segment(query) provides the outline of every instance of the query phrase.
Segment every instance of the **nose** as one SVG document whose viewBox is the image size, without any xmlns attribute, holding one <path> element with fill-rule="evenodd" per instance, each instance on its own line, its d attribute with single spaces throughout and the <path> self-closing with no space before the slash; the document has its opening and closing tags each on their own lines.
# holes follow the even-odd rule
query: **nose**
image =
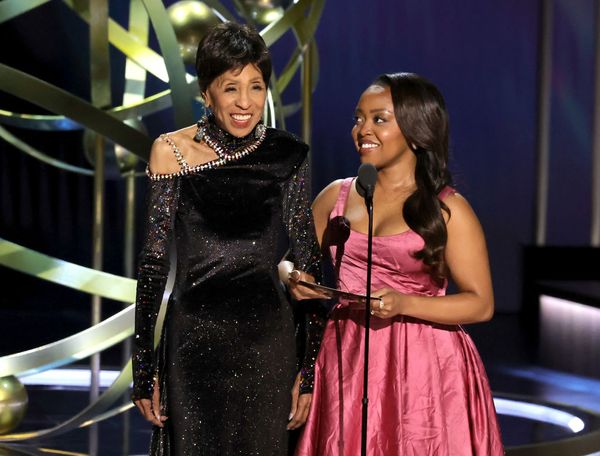
<svg viewBox="0 0 600 456">
<path fill-rule="evenodd" d="M 361 138 L 367 135 L 372 132 L 372 124 L 370 120 L 367 119 L 357 125 L 357 135 L 360 139 Z"/>
<path fill-rule="evenodd" d="M 250 99 L 250 97 L 247 91 L 243 90 L 239 92 L 239 95 L 236 100 L 236 105 L 240 108 L 245 110 L 249 108 L 251 104 Z"/>
</svg>

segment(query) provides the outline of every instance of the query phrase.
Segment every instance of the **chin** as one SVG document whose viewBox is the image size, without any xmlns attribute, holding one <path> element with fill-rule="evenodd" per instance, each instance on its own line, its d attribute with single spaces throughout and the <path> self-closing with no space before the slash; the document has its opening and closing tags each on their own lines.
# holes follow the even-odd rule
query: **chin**
<svg viewBox="0 0 600 456">
<path fill-rule="evenodd" d="M 228 132 L 234 136 L 239 137 L 239 138 L 244 137 L 251 133 L 258 123 L 257 121 L 256 123 L 254 123 L 250 126 L 242 129 L 237 127 L 231 126 L 228 128 Z"/>
<path fill-rule="evenodd" d="M 369 163 L 375 166 L 376 166 L 376 160 L 368 154 L 362 154 L 364 155 L 360 155 L 360 162 L 364 164 L 365 163 Z"/>
</svg>

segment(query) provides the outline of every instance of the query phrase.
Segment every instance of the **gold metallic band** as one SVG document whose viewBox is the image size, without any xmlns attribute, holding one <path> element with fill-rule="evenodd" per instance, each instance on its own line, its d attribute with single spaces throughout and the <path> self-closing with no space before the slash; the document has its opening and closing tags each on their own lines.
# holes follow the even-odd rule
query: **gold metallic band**
<svg viewBox="0 0 600 456">
<path fill-rule="evenodd" d="M 152 142 L 147 136 L 108 114 L 96 108 L 89 103 L 59 88 L 30 75 L 0 63 L 0 89 L 45 108 L 53 112 L 62 114 L 93 130 L 117 143 L 122 145 L 143 159 L 147 160 Z"/>
<path fill-rule="evenodd" d="M 100 296 L 118 301 L 132 303 L 135 299 L 136 280 L 118 276 L 78 265 L 48 256 L 0 238 L 0 265 L 61 285 L 76 289 L 83 292 Z"/>
</svg>

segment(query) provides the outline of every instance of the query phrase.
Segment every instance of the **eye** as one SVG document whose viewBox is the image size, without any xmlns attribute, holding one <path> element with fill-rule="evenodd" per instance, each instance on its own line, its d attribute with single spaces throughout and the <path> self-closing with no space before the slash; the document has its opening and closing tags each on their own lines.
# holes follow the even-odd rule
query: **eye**
<svg viewBox="0 0 600 456">
<path fill-rule="evenodd" d="M 384 118 L 379 116 L 375 116 L 374 119 L 374 123 L 378 124 L 386 122 L 386 118 L 385 120 Z"/>
<path fill-rule="evenodd" d="M 237 89 L 233 86 L 228 86 L 225 88 L 225 92 L 232 92 L 236 90 Z"/>
<path fill-rule="evenodd" d="M 357 115 L 353 116 L 353 121 L 354 125 L 357 125 L 363 122 L 363 119 L 359 116 L 355 116 Z"/>
<path fill-rule="evenodd" d="M 251 88 L 254 90 L 260 91 L 264 90 L 264 87 L 260 84 L 256 84 Z"/>
</svg>

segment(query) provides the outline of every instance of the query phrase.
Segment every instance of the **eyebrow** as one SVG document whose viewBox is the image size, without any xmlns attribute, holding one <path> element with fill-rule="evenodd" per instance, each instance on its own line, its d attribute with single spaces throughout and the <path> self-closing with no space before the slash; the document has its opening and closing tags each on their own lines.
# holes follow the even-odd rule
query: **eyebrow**
<svg viewBox="0 0 600 456">
<path fill-rule="evenodd" d="M 232 83 L 236 84 L 240 82 L 239 81 L 235 79 L 224 77 L 226 78 L 222 78 L 221 82 L 221 86 L 222 85 L 226 83 Z M 249 81 L 250 83 L 263 82 L 263 80 L 261 77 L 257 77 Z"/>
<path fill-rule="evenodd" d="M 386 108 L 377 108 L 369 111 L 370 114 L 381 112 L 387 112 L 385 113 L 393 114 L 393 111 L 391 111 Z M 359 108 L 355 108 L 355 113 L 361 112 L 363 111 Z"/>
</svg>

